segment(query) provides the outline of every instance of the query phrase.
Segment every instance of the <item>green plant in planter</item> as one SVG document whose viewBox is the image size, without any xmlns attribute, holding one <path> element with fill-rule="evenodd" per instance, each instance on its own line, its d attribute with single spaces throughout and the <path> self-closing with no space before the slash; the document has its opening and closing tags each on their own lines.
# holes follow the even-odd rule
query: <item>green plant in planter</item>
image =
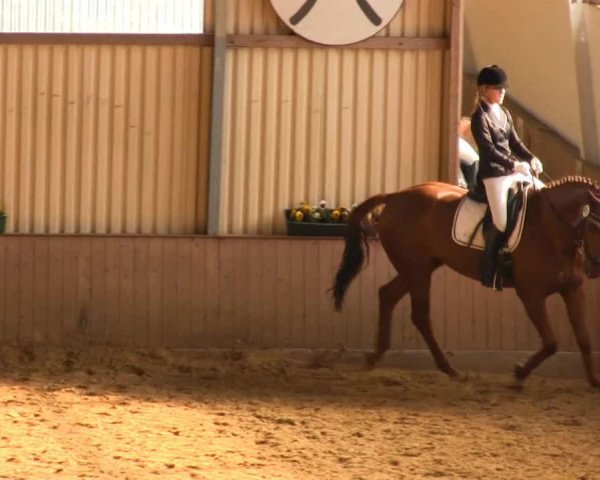
<svg viewBox="0 0 600 480">
<path fill-rule="evenodd" d="M 0 208 L 0 233 L 5 233 L 7 215 L 6 214 L 3 208 Z"/>
<path fill-rule="evenodd" d="M 312 205 L 306 202 L 302 202 L 295 208 L 285 210 L 286 218 L 289 222 L 320 223 L 342 224 L 347 223 L 351 208 L 343 207 L 328 207 L 327 202 L 323 200 L 317 205 Z"/>
</svg>

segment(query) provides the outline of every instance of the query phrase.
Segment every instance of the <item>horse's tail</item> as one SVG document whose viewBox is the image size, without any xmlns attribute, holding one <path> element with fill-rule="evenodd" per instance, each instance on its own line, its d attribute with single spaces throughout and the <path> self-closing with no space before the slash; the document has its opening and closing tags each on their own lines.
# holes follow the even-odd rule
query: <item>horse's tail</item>
<svg viewBox="0 0 600 480">
<path fill-rule="evenodd" d="M 341 263 L 336 274 L 334 286 L 332 288 L 336 310 L 341 310 L 345 293 L 349 285 L 356 275 L 360 272 L 366 255 L 368 256 L 368 245 L 362 223 L 364 217 L 376 207 L 384 203 L 386 199 L 386 195 L 380 194 L 369 198 L 353 209 L 349 217 L 345 234 L 345 246 Z"/>
</svg>

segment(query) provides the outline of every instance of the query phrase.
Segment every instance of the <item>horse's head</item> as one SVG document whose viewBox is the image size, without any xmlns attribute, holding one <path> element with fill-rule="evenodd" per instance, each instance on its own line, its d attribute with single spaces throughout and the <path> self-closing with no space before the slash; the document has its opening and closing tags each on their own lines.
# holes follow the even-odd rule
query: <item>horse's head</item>
<svg viewBox="0 0 600 480">
<path fill-rule="evenodd" d="M 595 182 L 583 177 L 566 177 L 560 180 L 551 183 L 542 191 L 548 200 L 551 208 L 561 221 L 562 229 L 566 226 L 568 231 L 574 236 L 579 256 L 578 262 L 590 279 L 600 276 L 600 188 Z"/>
</svg>

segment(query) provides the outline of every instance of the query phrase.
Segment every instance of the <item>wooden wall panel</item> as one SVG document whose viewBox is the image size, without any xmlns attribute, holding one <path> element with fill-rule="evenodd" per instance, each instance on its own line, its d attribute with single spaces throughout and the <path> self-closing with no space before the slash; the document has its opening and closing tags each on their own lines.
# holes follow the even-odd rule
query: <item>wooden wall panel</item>
<svg viewBox="0 0 600 480">
<path fill-rule="evenodd" d="M 378 243 L 372 243 L 371 260 L 349 289 L 343 311 L 336 313 L 327 292 L 340 259 L 343 245 L 340 239 L 290 238 L 103 236 L 42 236 L 0 235 L 0 343 L 93 344 L 138 347 L 232 348 L 237 345 L 258 348 L 334 348 L 341 343 L 351 349 L 371 349 L 376 328 L 378 288 L 396 275 Z M 537 349 L 540 341 L 514 291 L 493 292 L 442 267 L 433 275 L 431 307 L 433 326 L 442 348 L 451 351 L 517 351 Z M 408 296 L 396 308 L 393 318 L 392 349 L 419 350 L 426 348 L 410 319 L 410 304 Z M 548 308 L 561 350 L 577 351 L 562 301 L 554 296 L 548 299 Z M 589 327 L 596 351 L 600 351 L 600 322 L 597 315 L 600 293 L 600 282 L 588 282 L 586 307 Z"/>
</svg>

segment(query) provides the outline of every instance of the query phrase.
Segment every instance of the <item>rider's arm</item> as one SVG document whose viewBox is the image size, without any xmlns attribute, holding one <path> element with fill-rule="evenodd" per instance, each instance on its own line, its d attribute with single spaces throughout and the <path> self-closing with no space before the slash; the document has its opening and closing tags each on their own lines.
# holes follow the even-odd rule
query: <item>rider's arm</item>
<svg viewBox="0 0 600 480">
<path fill-rule="evenodd" d="M 483 115 L 478 115 L 474 114 L 472 118 L 471 123 L 471 130 L 478 147 L 480 159 L 496 163 L 509 170 L 513 170 L 515 163 L 510 157 L 504 154 L 497 149 L 490 134 L 488 122 L 483 117 Z"/>
<path fill-rule="evenodd" d="M 516 132 L 512 118 L 509 112 L 505 109 L 510 127 L 509 145 L 512 153 L 517 157 L 521 159 L 525 160 L 529 162 L 533 159 L 534 155 L 528 150 Z"/>
</svg>

